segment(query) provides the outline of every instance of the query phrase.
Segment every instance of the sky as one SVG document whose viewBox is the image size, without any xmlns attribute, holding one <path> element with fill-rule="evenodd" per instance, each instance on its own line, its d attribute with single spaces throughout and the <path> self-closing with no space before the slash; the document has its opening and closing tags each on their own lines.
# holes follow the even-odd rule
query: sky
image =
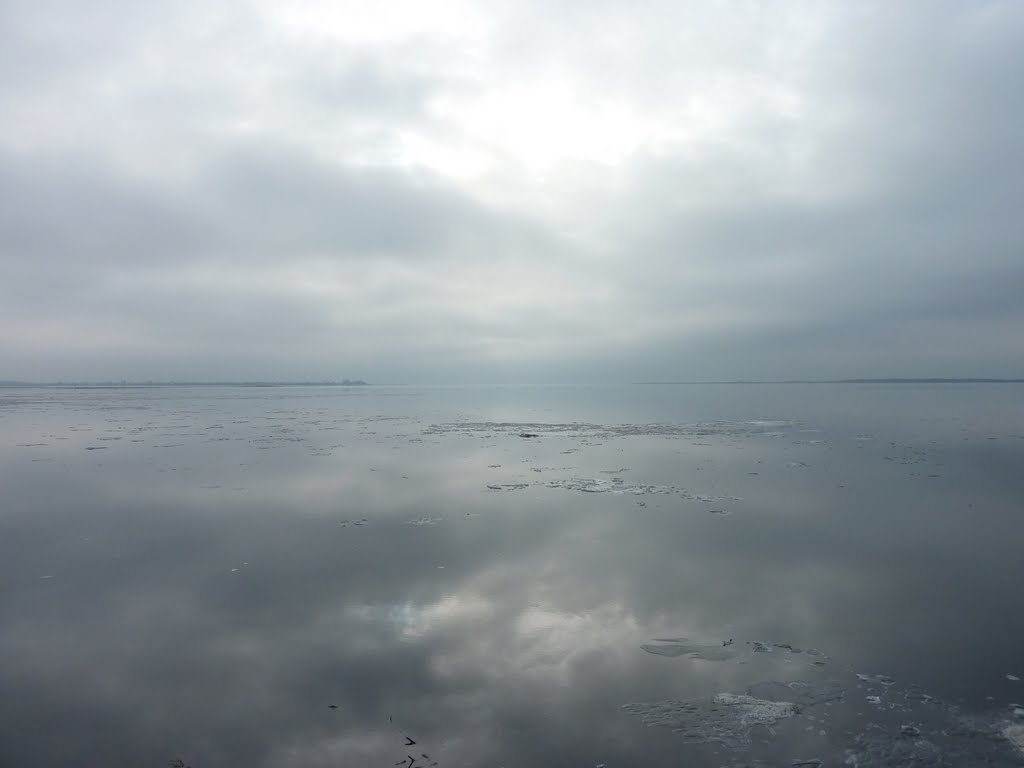
<svg viewBox="0 0 1024 768">
<path fill-rule="evenodd" d="M 377 383 L 551 383 L 899 376 L 1024 376 L 1024 6 L 1015 0 L 790 1 L 480 0 L 236 0 L 139 3 L 132 0 L 0 0 L 0 380 L 308 380 L 360 378 Z"/>
</svg>

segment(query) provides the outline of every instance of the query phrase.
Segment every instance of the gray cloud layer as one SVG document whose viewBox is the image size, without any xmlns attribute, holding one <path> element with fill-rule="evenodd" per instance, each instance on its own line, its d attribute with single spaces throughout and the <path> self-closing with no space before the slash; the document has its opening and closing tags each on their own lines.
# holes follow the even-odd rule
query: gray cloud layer
<svg viewBox="0 0 1024 768">
<path fill-rule="evenodd" d="M 188 4 L 146 9 L 116 0 L 85 6 L 51 0 L 0 6 L 0 378 L 316 378 L 353 375 L 380 381 L 451 381 L 973 375 L 1021 376 L 1024 281 L 1019 87 L 1024 70 L 1024 9 L 1008 2 L 721 4 L 527 4 L 447 2 L 426 8 L 394 2 L 352 7 L 319 2 Z"/>
</svg>

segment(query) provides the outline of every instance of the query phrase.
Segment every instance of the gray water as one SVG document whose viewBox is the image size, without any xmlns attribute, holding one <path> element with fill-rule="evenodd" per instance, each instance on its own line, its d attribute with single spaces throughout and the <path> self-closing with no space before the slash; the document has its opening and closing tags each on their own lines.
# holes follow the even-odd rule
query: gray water
<svg viewBox="0 0 1024 768">
<path fill-rule="evenodd" d="M 183 387 L 0 390 L 0 762 L 4 766 L 313 766 L 927 766 L 1024 765 L 1024 660 L 1024 385 L 683 385 L 575 388 Z"/>
</svg>

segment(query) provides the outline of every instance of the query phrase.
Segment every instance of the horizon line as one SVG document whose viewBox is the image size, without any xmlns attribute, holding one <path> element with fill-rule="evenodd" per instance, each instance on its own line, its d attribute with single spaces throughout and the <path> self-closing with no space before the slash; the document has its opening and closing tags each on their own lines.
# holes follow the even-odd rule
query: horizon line
<svg viewBox="0 0 1024 768">
<path fill-rule="evenodd" d="M 287 380 L 281 379 L 219 380 L 89 380 L 29 381 L 10 379 L 0 381 L 0 387 L 97 388 L 126 388 L 184 386 L 228 386 L 251 387 L 302 386 L 326 386 L 349 387 L 378 386 L 461 386 L 457 383 L 442 384 L 372 383 L 361 380 Z M 628 382 L 610 382 L 629 385 L 752 385 L 775 384 L 856 384 L 879 383 L 1024 383 L 1024 378 L 976 377 L 871 377 L 866 378 L 814 379 L 742 379 L 720 380 L 647 380 Z M 510 386 L 509 382 L 471 385 L 474 386 Z M 547 382 L 546 384 L 518 384 L 518 386 L 558 386 Z M 585 383 L 577 382 L 562 384 L 568 386 L 585 386 L 594 382 Z"/>
</svg>

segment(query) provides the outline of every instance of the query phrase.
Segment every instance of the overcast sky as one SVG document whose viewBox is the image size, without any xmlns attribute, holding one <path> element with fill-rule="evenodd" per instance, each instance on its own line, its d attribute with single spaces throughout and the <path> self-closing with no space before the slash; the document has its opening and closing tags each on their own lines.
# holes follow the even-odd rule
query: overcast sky
<svg viewBox="0 0 1024 768">
<path fill-rule="evenodd" d="M 1024 376 L 1024 4 L 1016 0 L 783 2 L 650 0 L 479 1 L 195 0 L 159 4 L 122 0 L 0 0 L 0 379 L 312 379 L 356 377 L 382 383 L 549 382 L 868 376 Z"/>
</svg>

